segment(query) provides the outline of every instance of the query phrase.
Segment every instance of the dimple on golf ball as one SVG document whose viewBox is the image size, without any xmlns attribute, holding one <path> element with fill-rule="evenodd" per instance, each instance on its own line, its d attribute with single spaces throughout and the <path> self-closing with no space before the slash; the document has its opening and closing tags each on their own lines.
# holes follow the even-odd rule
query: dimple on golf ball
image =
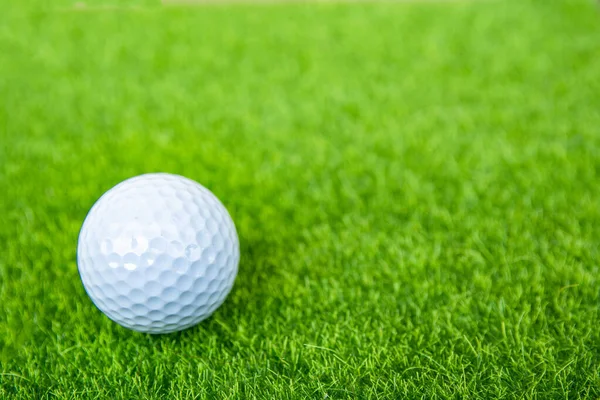
<svg viewBox="0 0 600 400">
<path fill-rule="evenodd" d="M 111 319 L 123 326 L 137 331 L 158 334 L 183 330 L 196 324 L 209 316 L 222 304 L 232 287 L 237 274 L 239 259 L 239 241 L 234 224 L 226 209 L 211 192 L 196 182 L 177 175 L 158 173 L 137 176 L 124 181 L 106 192 L 91 208 L 80 231 L 77 253 L 78 269 L 86 291 L 96 306 Z"/>
</svg>

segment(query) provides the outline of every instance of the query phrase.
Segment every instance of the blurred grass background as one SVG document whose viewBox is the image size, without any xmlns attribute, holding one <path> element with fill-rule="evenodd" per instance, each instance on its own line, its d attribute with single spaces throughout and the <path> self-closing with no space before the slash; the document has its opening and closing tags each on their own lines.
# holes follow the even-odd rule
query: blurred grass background
<svg viewBox="0 0 600 400">
<path fill-rule="evenodd" d="M 71 10 L 72 2 L 4 4 L 0 24 L 0 374 L 0 397 L 39 398 L 598 398 L 600 394 L 599 274 L 600 202 L 600 25 L 597 7 L 590 1 L 508 1 L 483 2 L 221 5 L 164 8 L 146 1 L 135 8 Z M 236 222 L 242 246 L 241 270 L 230 298 L 208 321 L 182 333 L 156 337 L 129 332 L 109 321 L 89 301 L 78 278 L 75 253 L 78 230 L 88 209 L 103 192 L 129 176 L 154 171 L 178 173 L 199 181 L 221 198 Z"/>
</svg>

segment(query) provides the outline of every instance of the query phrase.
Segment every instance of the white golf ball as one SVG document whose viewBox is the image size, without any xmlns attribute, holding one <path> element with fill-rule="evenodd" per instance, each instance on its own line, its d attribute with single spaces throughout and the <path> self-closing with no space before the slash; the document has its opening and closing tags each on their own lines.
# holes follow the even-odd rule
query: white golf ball
<svg viewBox="0 0 600 400">
<path fill-rule="evenodd" d="M 193 326 L 209 316 L 222 304 L 232 287 L 237 274 L 239 259 L 239 241 L 234 224 L 226 209 L 211 192 L 196 182 L 180 176 L 162 173 L 138 176 L 124 181 L 108 191 L 93 205 L 84 222 L 79 237 L 77 253 L 78 268 L 85 289 L 96 306 L 111 319 L 123 326 L 137 331 L 157 334 L 177 331 Z"/>
</svg>

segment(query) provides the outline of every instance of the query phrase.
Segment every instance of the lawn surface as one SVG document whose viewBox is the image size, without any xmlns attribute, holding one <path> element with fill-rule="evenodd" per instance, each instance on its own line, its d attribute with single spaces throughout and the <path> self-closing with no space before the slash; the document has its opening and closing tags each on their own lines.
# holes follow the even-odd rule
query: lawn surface
<svg viewBox="0 0 600 400">
<path fill-rule="evenodd" d="M 0 398 L 228 398 L 232 399 L 461 398 L 600 398 L 600 15 L 593 1 L 510 1 L 353 4 L 221 5 L 164 8 L 139 1 L 140 8 L 72 10 L 66 0 L 35 6 L 5 1 L 0 23 Z M 76 240 L 85 213 L 103 192 L 125 178 L 155 170 L 181 174 L 201 182 L 223 200 L 237 225 L 242 253 L 239 276 L 228 300 L 211 318 L 185 332 L 155 337 L 126 330 L 102 315 L 87 297 L 76 270 Z"/>
</svg>

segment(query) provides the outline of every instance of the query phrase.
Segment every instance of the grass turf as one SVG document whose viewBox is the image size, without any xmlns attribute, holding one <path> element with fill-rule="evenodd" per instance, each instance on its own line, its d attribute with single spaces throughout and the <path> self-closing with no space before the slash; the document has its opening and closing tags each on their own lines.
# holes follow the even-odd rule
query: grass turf
<svg viewBox="0 0 600 400">
<path fill-rule="evenodd" d="M 600 20 L 594 5 L 583 1 L 509 1 L 473 3 L 227 5 L 165 9 L 149 4 L 137 9 L 100 9 L 83 12 L 57 8 L 61 3 L 39 8 L 6 4 L 0 33 L 0 397 L 39 398 L 596 398 L 600 396 L 599 270 L 600 212 Z M 202 182 L 223 200 L 237 224 L 243 251 L 239 275 L 229 299 L 209 320 L 185 332 L 152 337 L 125 330 L 105 318 L 89 301 L 78 278 L 75 249 L 78 231 L 89 207 L 105 190 L 129 176 L 154 171 L 179 173 Z"/>
</svg>

